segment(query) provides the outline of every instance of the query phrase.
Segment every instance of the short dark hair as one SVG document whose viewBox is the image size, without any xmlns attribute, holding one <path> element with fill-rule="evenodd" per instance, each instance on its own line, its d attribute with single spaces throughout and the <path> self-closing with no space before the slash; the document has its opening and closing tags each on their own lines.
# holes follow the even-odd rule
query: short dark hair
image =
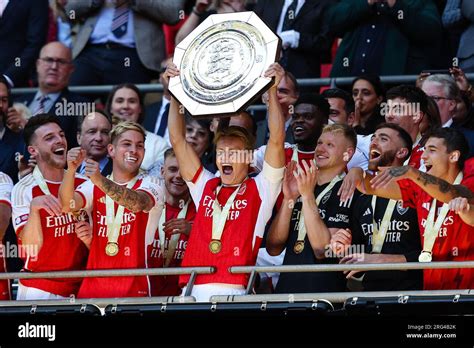
<svg viewBox="0 0 474 348">
<path fill-rule="evenodd" d="M 295 107 L 300 104 L 310 104 L 316 106 L 317 108 L 320 112 L 324 119 L 323 118 L 323 123 L 327 123 L 328 121 L 330 110 L 330 106 L 327 100 L 322 96 L 318 94 L 310 93 L 306 93 L 301 95 L 300 96 L 297 100 L 294 105 Z"/>
<path fill-rule="evenodd" d="M 137 94 L 140 105 L 142 110 L 137 121 L 137 123 L 141 124 L 144 120 L 145 116 L 144 111 L 143 97 L 140 91 L 136 85 L 131 83 L 124 83 L 116 86 L 112 88 L 108 95 L 105 107 L 105 111 L 110 115 L 112 115 L 111 109 L 112 105 L 113 99 L 117 91 L 123 88 L 129 89 L 134 91 Z"/>
<path fill-rule="evenodd" d="M 331 88 L 333 89 L 328 89 L 323 92 L 322 96 L 327 99 L 332 98 L 338 98 L 344 100 L 345 104 L 344 108 L 345 110 L 348 114 L 355 111 L 355 104 L 354 100 L 351 95 L 351 94 L 344 90 L 337 88 Z"/>
<path fill-rule="evenodd" d="M 24 141 L 27 146 L 31 145 L 31 142 L 35 132 L 38 128 L 46 124 L 51 123 L 55 123 L 61 128 L 62 128 L 58 118 L 54 115 L 46 113 L 38 114 L 30 118 L 26 124 L 23 133 Z"/>
<path fill-rule="evenodd" d="M 387 91 L 386 97 L 387 101 L 389 99 L 401 98 L 404 99 L 409 103 L 416 103 L 420 106 L 420 110 L 424 113 L 427 113 L 428 102 L 428 98 L 424 91 L 417 87 L 409 85 L 400 85 L 392 88 Z"/>
<path fill-rule="evenodd" d="M 165 162 L 168 157 L 176 157 L 176 155 L 173 148 L 171 147 L 172 148 L 168 148 L 164 153 L 164 160 Z"/>
<path fill-rule="evenodd" d="M 460 156 L 458 161 L 459 169 L 464 169 L 464 164 L 468 157 L 470 151 L 469 144 L 462 132 L 456 129 L 452 128 L 438 128 L 431 131 L 429 138 L 433 137 L 443 139 L 445 144 L 447 148 L 447 152 L 450 153 L 454 151 L 460 151 Z"/>
<path fill-rule="evenodd" d="M 378 75 L 370 74 L 366 74 L 356 77 L 353 81 L 351 87 L 351 92 L 353 88 L 355 83 L 360 80 L 364 80 L 370 83 L 374 89 L 375 92 L 377 96 L 380 96 L 385 97 L 385 88 L 379 76 Z"/>
<path fill-rule="evenodd" d="M 410 157 L 411 155 L 412 150 L 413 146 L 413 141 L 411 137 L 407 131 L 398 125 L 393 123 L 382 123 L 377 126 L 375 130 L 378 130 L 384 128 L 388 128 L 393 130 L 397 132 L 399 137 L 402 141 L 404 147 L 408 148 L 408 152 L 405 158 L 403 159 L 404 161 Z"/>
</svg>

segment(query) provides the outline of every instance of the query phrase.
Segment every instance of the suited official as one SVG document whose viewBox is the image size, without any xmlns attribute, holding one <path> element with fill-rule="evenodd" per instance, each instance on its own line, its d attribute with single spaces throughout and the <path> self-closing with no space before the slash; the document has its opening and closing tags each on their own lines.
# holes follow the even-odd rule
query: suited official
<svg viewBox="0 0 474 348">
<path fill-rule="evenodd" d="M 9 83 L 10 87 L 22 87 L 26 86 L 31 73 L 34 68 L 35 61 L 42 46 L 45 44 L 48 30 L 48 0 L 12 0 L 6 1 L 0 1 L 0 73 L 5 75 Z"/>
<path fill-rule="evenodd" d="M 135 83 L 147 83 L 159 71 L 160 63 L 165 57 L 165 44 L 162 24 L 176 24 L 179 20 L 180 11 L 183 7 L 184 0 L 161 0 L 157 1 L 143 0 L 118 0 L 114 2 L 107 0 L 69 0 L 65 7 L 67 13 L 73 10 L 77 18 L 84 22 L 77 35 L 73 50 L 73 56 L 75 60 L 76 70 L 71 81 L 71 85 L 108 84 Z M 120 28 L 114 28 L 115 19 L 119 10 L 122 20 Z M 119 5 L 124 8 L 118 9 Z"/>
<path fill-rule="evenodd" d="M 326 0 L 259 0 L 256 6 L 255 11 L 264 22 L 275 32 L 282 38 L 282 58 L 279 63 L 287 70 L 291 72 L 298 78 L 316 78 L 320 76 L 321 53 L 329 50 L 331 43 L 328 26 L 323 22 L 324 11 L 330 1 Z"/>
<path fill-rule="evenodd" d="M 89 158 L 99 163 L 100 172 L 104 177 L 112 173 L 112 160 L 108 155 L 107 147 L 110 142 L 110 133 L 112 126 L 110 118 L 103 111 L 95 111 L 85 116 L 82 121 L 77 133 L 77 141 L 82 149 L 86 151 L 86 158 Z M 77 168 L 77 172 L 85 175 L 85 161 Z"/>
<path fill-rule="evenodd" d="M 41 49 L 39 57 L 36 62 L 36 69 L 38 77 L 38 91 L 33 95 L 19 97 L 16 101 L 21 102 L 27 105 L 33 115 L 41 113 L 50 113 L 56 115 L 59 119 L 61 126 L 65 133 L 69 148 L 77 146 L 77 141 L 76 136 L 78 121 L 78 117 L 82 116 L 95 106 L 85 98 L 68 90 L 69 79 L 74 69 L 72 58 L 71 50 L 63 44 L 59 42 L 52 42 L 47 44 Z"/>
</svg>

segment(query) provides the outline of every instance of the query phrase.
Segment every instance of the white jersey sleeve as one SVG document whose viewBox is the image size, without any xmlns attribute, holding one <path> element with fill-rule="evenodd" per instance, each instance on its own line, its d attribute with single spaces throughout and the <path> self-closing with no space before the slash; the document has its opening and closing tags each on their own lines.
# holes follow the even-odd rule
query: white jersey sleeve
<svg viewBox="0 0 474 348">
<path fill-rule="evenodd" d="M 22 179 L 13 187 L 12 194 L 12 220 L 15 231 L 18 234 L 21 228 L 23 228 L 27 221 L 29 217 L 32 198 L 33 187 L 35 186 L 35 182 L 34 178 L 31 174 L 26 176 Z"/>
<path fill-rule="evenodd" d="M 0 172 L 0 203 L 8 204 L 11 208 L 11 196 L 13 188 L 13 182 L 11 178 L 7 175 L 2 172 Z"/>
<path fill-rule="evenodd" d="M 357 135 L 357 144 L 355 152 L 353 156 L 347 165 L 348 171 L 352 168 L 357 167 L 361 168 L 364 170 L 368 170 L 369 152 L 370 143 L 372 135 Z"/>
<path fill-rule="evenodd" d="M 262 237 L 265 229 L 265 225 L 272 215 L 272 211 L 279 194 L 280 194 L 281 190 L 285 167 L 279 168 L 273 168 L 266 162 L 264 162 L 262 172 L 257 175 L 254 180 L 255 180 L 260 197 L 262 201 L 255 230 L 256 236 Z"/>
<path fill-rule="evenodd" d="M 144 191 L 152 197 L 154 201 L 154 207 L 163 206 L 164 204 L 164 191 L 162 182 L 159 178 L 147 175 L 143 177 L 143 178 L 137 190 Z"/>
<path fill-rule="evenodd" d="M 198 207 L 204 190 L 205 186 L 207 182 L 216 176 L 202 166 L 198 171 L 192 181 L 185 181 L 190 191 L 191 196 L 196 207 Z"/>
<path fill-rule="evenodd" d="M 87 180 L 77 187 L 75 191 L 76 192 L 81 196 L 84 201 L 84 205 L 83 209 L 89 214 L 91 214 L 93 205 L 93 199 L 94 185 L 91 180 Z"/>
</svg>

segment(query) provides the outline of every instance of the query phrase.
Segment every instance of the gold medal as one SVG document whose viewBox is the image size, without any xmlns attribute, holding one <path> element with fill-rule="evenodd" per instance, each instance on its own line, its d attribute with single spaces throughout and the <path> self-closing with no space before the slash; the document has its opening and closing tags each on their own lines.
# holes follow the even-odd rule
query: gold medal
<svg viewBox="0 0 474 348">
<path fill-rule="evenodd" d="M 117 243 L 112 242 L 108 242 L 106 246 L 105 251 L 108 256 L 114 256 L 118 254 L 119 248 Z"/>
<path fill-rule="evenodd" d="M 426 251 L 422 251 L 420 255 L 419 256 L 419 262 L 431 262 L 432 260 L 432 256 L 431 252 Z"/>
<path fill-rule="evenodd" d="M 209 245 L 209 251 L 210 249 L 211 253 L 216 254 L 220 252 L 222 248 L 222 244 L 220 240 L 212 240 Z"/>
<path fill-rule="evenodd" d="M 296 254 L 300 254 L 304 249 L 305 242 L 300 240 L 299 240 L 295 243 L 294 247 L 294 251 Z"/>
</svg>

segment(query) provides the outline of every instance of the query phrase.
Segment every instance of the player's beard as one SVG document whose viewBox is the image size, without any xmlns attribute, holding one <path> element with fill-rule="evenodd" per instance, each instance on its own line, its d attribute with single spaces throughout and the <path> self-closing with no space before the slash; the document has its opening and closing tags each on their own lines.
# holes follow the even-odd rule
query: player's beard
<svg viewBox="0 0 474 348">
<path fill-rule="evenodd" d="M 64 158 L 64 161 L 54 157 L 56 156 L 54 155 L 49 152 L 42 152 L 40 155 L 41 160 L 49 166 L 52 167 L 59 169 L 64 169 L 66 164 L 66 160 Z"/>
<path fill-rule="evenodd" d="M 380 156 L 377 160 L 373 161 L 369 161 L 368 169 L 372 171 L 377 171 L 379 167 L 391 166 L 396 154 L 396 150 L 389 150 L 391 151 L 387 151 L 380 155 Z"/>
</svg>

